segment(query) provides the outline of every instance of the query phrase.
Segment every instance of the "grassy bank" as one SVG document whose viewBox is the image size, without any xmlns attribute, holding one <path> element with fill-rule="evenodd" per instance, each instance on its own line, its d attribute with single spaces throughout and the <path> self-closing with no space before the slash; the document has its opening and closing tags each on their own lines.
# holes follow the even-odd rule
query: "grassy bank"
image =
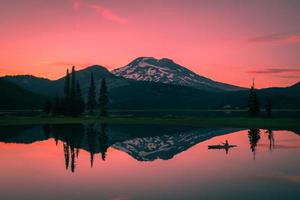
<svg viewBox="0 0 300 200">
<path fill-rule="evenodd" d="M 179 125 L 189 125 L 203 127 L 221 127 L 244 128 L 261 128 L 284 129 L 300 129 L 300 119 L 276 118 L 272 119 L 260 118 L 246 118 L 224 117 L 197 118 L 195 117 L 173 118 L 148 118 L 126 117 L 112 117 L 106 118 L 88 117 L 78 118 L 56 117 L 0 117 L 0 125 L 10 125 L 43 124 L 72 124 L 81 123 L 85 124 L 92 123 L 104 123 L 127 124 L 156 124 Z"/>
</svg>

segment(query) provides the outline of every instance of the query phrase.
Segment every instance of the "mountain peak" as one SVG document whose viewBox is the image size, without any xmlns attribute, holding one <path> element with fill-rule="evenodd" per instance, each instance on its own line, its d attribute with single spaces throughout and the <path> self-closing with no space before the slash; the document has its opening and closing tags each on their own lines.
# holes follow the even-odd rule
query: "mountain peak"
<svg viewBox="0 0 300 200">
<path fill-rule="evenodd" d="M 112 78 L 116 77 L 106 68 L 102 66 L 98 65 L 93 65 L 86 68 L 82 69 L 77 72 L 77 77 L 78 77 L 87 81 L 90 79 L 90 74 L 93 73 L 95 79 Z"/>
<path fill-rule="evenodd" d="M 143 62 L 151 64 L 158 64 L 156 63 L 165 64 L 169 64 L 174 63 L 174 61 L 168 58 L 164 58 L 158 59 L 154 57 L 139 57 L 135 59 L 126 66 L 128 66 L 133 65 L 139 63 L 143 63 Z"/>
<path fill-rule="evenodd" d="M 217 90 L 241 90 L 242 88 L 235 86 L 230 85 L 217 82 L 199 75 L 184 67 L 176 63 L 172 60 L 168 58 L 163 58 L 159 59 L 152 57 L 139 57 L 131 62 L 127 65 L 123 67 L 114 70 L 111 72 L 117 76 L 121 76 L 125 78 L 142 81 L 150 81 L 163 83 L 168 84 L 173 84 L 193 87 L 198 89 Z"/>
<path fill-rule="evenodd" d="M 168 62 L 173 63 L 175 62 L 171 59 L 167 58 L 162 58 L 158 60 L 161 62 Z"/>
<path fill-rule="evenodd" d="M 12 79 L 15 78 L 13 79 L 24 80 L 35 80 L 37 79 L 46 81 L 50 81 L 49 79 L 42 77 L 40 77 L 28 74 L 22 74 L 20 75 L 8 75 L 1 77 L 0 78 L 8 79 Z"/>
<path fill-rule="evenodd" d="M 289 87 L 297 88 L 300 88 L 300 82 L 299 82 L 297 83 L 296 83 Z"/>
<path fill-rule="evenodd" d="M 81 71 L 98 72 L 96 71 L 105 71 L 110 72 L 107 70 L 108 69 L 104 67 L 99 65 L 93 65 L 91 66 L 90 66 L 84 69 L 80 70 Z"/>
<path fill-rule="evenodd" d="M 290 86 L 284 88 L 291 90 L 296 91 L 294 92 L 298 92 L 300 88 L 300 82 L 296 83 Z"/>
</svg>

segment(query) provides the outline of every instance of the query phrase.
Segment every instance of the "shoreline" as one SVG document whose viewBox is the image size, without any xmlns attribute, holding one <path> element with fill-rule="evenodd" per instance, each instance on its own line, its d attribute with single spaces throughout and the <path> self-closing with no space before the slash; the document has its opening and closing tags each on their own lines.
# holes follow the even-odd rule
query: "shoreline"
<svg viewBox="0 0 300 200">
<path fill-rule="evenodd" d="M 12 117 L 6 116 L 8 117 L 0 117 L 0 126 L 17 125 L 28 125 L 51 124 L 86 124 L 97 123 L 120 124 L 145 124 L 152 125 L 150 124 L 163 125 L 182 125 L 204 127 L 220 127 L 243 128 L 261 128 L 284 129 L 300 129 L 300 119 L 294 118 L 257 118 L 235 117 L 108 117 L 104 118 L 96 117 L 82 117 L 78 118 L 66 117 Z"/>
</svg>

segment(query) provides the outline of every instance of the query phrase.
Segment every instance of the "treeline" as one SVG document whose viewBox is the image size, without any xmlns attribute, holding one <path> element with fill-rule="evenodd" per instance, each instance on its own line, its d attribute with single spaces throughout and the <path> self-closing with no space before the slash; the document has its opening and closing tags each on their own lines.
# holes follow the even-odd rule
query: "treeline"
<svg viewBox="0 0 300 200">
<path fill-rule="evenodd" d="M 90 115 L 95 115 L 95 109 L 99 107 L 99 115 L 104 117 L 108 115 L 107 106 L 109 102 L 108 93 L 107 87 L 105 79 L 102 79 L 98 100 L 96 94 L 96 88 L 92 71 L 91 73 L 90 84 L 87 98 L 87 102 L 85 102 L 82 92 L 80 84 L 78 80 L 76 80 L 76 73 L 74 65 L 70 74 L 68 68 L 66 73 L 64 89 L 64 94 L 62 98 L 57 94 L 54 100 L 48 99 L 45 103 L 43 110 L 45 113 L 53 115 L 60 115 L 73 117 L 77 117 L 82 116 L 86 111 Z"/>
<path fill-rule="evenodd" d="M 48 99 L 45 104 L 43 109 L 46 114 L 53 115 L 60 115 L 74 117 L 78 117 L 84 114 L 93 115 L 98 115 L 104 117 L 108 116 L 108 112 L 107 110 L 109 101 L 107 85 L 105 79 L 102 79 L 100 87 L 99 95 L 97 98 L 96 87 L 93 74 L 91 71 L 90 80 L 90 84 L 88 89 L 87 98 L 86 96 L 87 101 L 85 102 L 79 81 L 76 78 L 76 73 L 74 65 L 70 74 L 68 68 L 67 70 L 65 79 L 64 92 L 63 98 L 57 94 L 54 100 Z M 253 80 L 253 84 L 249 92 L 248 103 L 248 117 L 258 117 L 261 111 L 261 104 Z M 265 105 L 266 117 L 273 117 L 272 112 L 272 105 L 270 99 L 267 99 L 267 103 Z"/>
</svg>

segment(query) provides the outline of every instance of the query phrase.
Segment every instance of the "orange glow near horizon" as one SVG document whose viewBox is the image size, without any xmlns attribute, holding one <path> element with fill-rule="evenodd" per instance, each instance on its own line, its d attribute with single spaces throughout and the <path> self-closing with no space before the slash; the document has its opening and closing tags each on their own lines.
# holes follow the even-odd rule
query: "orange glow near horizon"
<svg viewBox="0 0 300 200">
<path fill-rule="evenodd" d="M 148 56 L 159 58 L 167 57 L 201 75 L 217 81 L 248 87 L 255 76 L 258 88 L 274 86 L 288 86 L 300 81 L 300 12 L 300 2 L 294 1 L 279 1 L 275 3 L 271 0 L 262 1 L 256 0 L 237 3 L 236 1 L 216 2 L 203 0 L 195 1 L 189 0 L 185 1 L 177 0 L 170 1 L 160 0 L 154 0 L 149 2 L 136 0 L 112 1 L 94 0 L 71 0 L 42 2 L 37 0 L 20 1 L 12 0 L 1 4 L 0 11 L 0 23 L 3 28 L 0 34 L 1 47 L 0 52 L 0 76 L 8 75 L 27 74 L 53 79 L 57 79 L 64 75 L 67 68 L 75 65 L 78 70 L 94 64 L 105 66 L 110 70 L 124 66 L 137 57 Z"/>
</svg>

